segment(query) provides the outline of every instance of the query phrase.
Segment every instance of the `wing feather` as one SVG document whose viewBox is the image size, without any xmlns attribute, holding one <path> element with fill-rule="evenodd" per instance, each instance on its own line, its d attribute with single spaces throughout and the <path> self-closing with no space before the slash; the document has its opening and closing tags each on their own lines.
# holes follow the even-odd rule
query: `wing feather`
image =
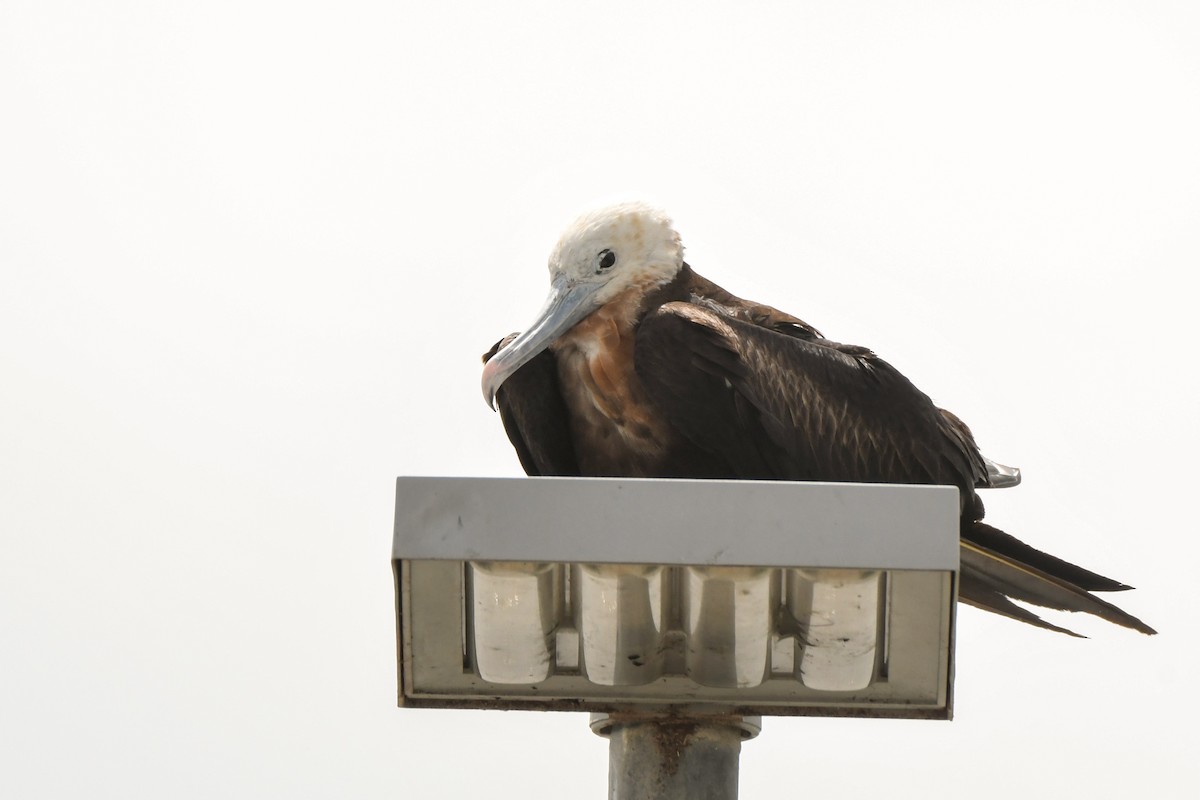
<svg viewBox="0 0 1200 800">
<path fill-rule="evenodd" d="M 951 484 L 970 491 L 984 467 L 977 450 L 963 448 L 962 440 L 931 401 L 894 368 L 868 350 L 818 339 L 794 337 L 692 304 L 676 302 L 663 305 L 645 317 L 638 330 L 635 361 L 638 374 L 654 401 L 683 433 L 697 445 L 723 455 L 743 478 Z"/>
<path fill-rule="evenodd" d="M 496 403 L 507 434 L 527 474 L 533 476 L 577 476 L 581 474 L 570 431 L 567 409 L 559 385 L 556 363 L 552 354 L 545 350 L 525 364 L 505 381 L 496 393 Z M 483 356 L 484 363 L 515 338 L 515 333 L 498 342 Z"/>
</svg>

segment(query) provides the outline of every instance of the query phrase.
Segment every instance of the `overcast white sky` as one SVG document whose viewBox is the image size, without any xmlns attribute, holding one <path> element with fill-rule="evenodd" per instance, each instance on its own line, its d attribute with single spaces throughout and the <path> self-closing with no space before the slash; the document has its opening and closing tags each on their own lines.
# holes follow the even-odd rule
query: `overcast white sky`
<svg viewBox="0 0 1200 800">
<path fill-rule="evenodd" d="M 0 11 L 0 789 L 4 797 L 604 797 L 608 750 L 580 715 L 396 710 L 390 549 L 393 481 L 397 475 L 519 475 L 518 461 L 478 389 L 480 352 L 533 317 L 547 289 L 544 261 L 561 227 L 581 209 L 613 197 L 651 199 L 674 215 L 695 268 L 733 291 L 797 314 L 837 340 L 869 345 L 972 425 L 986 453 L 1025 472 L 1021 488 L 985 497 L 995 525 L 1140 588 L 1119 601 L 1163 632 L 1152 639 L 1083 618 L 1068 621 L 1093 638 L 1075 641 L 967 609 L 960 614 L 954 723 L 771 718 L 742 754 L 742 796 L 1050 797 L 1187 796 L 1195 778 L 1196 526 L 1193 504 L 1198 426 L 1194 277 L 1200 258 L 1200 13 L 1192 2 L 638 3 L 86 3 L 5 0 Z"/>
</svg>

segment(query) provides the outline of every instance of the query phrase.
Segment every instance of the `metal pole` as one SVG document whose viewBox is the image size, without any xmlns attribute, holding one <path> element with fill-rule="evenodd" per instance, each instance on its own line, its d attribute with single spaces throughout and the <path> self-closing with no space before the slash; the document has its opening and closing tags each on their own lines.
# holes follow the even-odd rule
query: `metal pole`
<svg viewBox="0 0 1200 800">
<path fill-rule="evenodd" d="M 609 800 L 736 800 L 738 793 L 738 767 L 741 741 L 756 736 L 761 727 L 761 717 L 715 716 L 655 716 L 624 714 L 592 714 L 592 731 L 609 738 Z"/>
</svg>

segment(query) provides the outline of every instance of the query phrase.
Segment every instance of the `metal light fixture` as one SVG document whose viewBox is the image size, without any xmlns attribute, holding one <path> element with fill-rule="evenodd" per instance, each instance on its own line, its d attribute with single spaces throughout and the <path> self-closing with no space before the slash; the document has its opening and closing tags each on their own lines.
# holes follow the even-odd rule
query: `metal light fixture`
<svg viewBox="0 0 1200 800">
<path fill-rule="evenodd" d="M 952 487 L 867 484 L 569 478 L 488 479 L 411 477 L 398 479 L 394 546 L 399 652 L 400 706 L 589 711 L 636 717 L 736 715 L 745 737 L 757 731 L 755 715 L 819 715 L 949 719 L 952 712 L 953 638 L 958 562 L 958 492 Z M 601 733 L 612 725 L 601 715 L 593 725 Z"/>
</svg>

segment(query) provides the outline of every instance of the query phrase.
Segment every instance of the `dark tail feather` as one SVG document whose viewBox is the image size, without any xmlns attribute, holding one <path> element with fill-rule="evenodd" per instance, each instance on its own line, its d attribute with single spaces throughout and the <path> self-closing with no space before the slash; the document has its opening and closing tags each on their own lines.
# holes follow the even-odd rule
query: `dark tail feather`
<svg viewBox="0 0 1200 800">
<path fill-rule="evenodd" d="M 976 580 L 964 570 L 960 578 L 960 586 L 959 601 L 1025 623 L 1078 638 L 1087 638 L 1075 632 L 1052 624 L 1026 609 L 1013 603 L 1003 594 L 987 587 L 986 583 Z"/>
<path fill-rule="evenodd" d="M 982 522 L 975 522 L 963 531 L 964 538 L 991 551 L 1008 557 L 1022 564 L 1033 567 L 1052 576 L 1072 584 L 1083 590 L 1108 592 L 1129 590 L 1133 587 L 1090 571 L 1034 548 L 1013 536 Z"/>
<path fill-rule="evenodd" d="M 1130 614 L 1088 593 L 1091 586 L 1110 587 L 1091 589 L 1097 591 L 1128 587 L 1041 552 L 998 530 L 977 522 L 964 527 L 961 551 L 960 598 L 970 604 L 1041 627 L 1066 633 L 1073 633 L 1043 621 L 1034 614 L 1010 602 L 1017 600 L 1052 609 L 1089 613 L 1114 623 L 1148 634 L 1157 632 Z M 1005 548 L 1001 553 L 980 542 L 996 543 Z M 1080 582 L 1070 579 L 1077 576 Z"/>
</svg>

